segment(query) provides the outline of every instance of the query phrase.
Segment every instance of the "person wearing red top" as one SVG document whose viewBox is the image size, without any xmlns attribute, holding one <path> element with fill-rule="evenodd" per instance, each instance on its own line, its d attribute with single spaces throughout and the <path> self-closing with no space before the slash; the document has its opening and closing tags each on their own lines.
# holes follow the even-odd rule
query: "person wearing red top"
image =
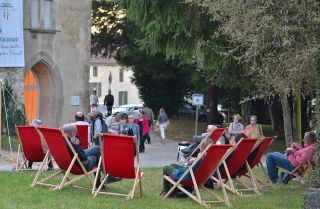
<svg viewBox="0 0 320 209">
<path fill-rule="evenodd" d="M 287 149 L 285 154 L 283 154 L 279 152 L 268 153 L 267 156 L 266 160 L 268 175 L 270 179 L 273 183 L 277 183 L 282 181 L 282 179 L 279 179 L 278 174 L 278 170 L 277 166 L 281 167 L 289 171 L 293 171 L 297 166 L 304 165 L 311 158 L 314 153 L 316 149 L 317 144 L 316 146 L 317 137 L 315 133 L 313 132 L 306 132 L 304 138 L 304 147 L 295 143 L 289 148 Z"/>
<path fill-rule="evenodd" d="M 149 134 L 149 123 L 147 118 L 145 117 L 143 112 L 140 112 L 137 119 L 135 119 L 134 123 L 138 124 L 140 129 L 140 136 L 139 149 L 139 153 L 144 152 L 145 152 L 145 140 L 146 138 Z"/>
</svg>

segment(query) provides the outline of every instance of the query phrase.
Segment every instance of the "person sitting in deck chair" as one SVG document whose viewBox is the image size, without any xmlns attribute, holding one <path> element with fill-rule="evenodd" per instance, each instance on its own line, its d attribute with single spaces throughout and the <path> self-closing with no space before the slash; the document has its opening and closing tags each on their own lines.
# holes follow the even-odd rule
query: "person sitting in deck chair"
<svg viewBox="0 0 320 209">
<path fill-rule="evenodd" d="M 190 165 L 192 165 L 193 161 L 189 161 L 185 166 L 182 166 L 178 164 L 174 164 L 168 165 L 163 168 L 163 175 L 170 176 L 171 176 L 174 181 L 175 181 L 179 180 L 182 175 L 187 171 Z M 170 189 L 173 185 L 164 178 L 163 181 L 163 189 L 161 193 L 160 192 L 160 196 L 164 196 Z M 205 138 L 207 139 L 201 141 L 200 152 L 201 154 L 205 148 L 212 142 L 210 139 L 211 138 Z M 196 164 L 193 168 L 193 172 L 196 172 L 197 170 L 200 166 L 203 160 L 203 156 Z M 188 197 L 182 193 L 180 194 L 177 190 L 176 195 L 171 197 Z M 190 174 L 184 177 L 184 181 L 186 181 L 190 179 L 191 178 Z"/>
<path fill-rule="evenodd" d="M 316 149 L 317 135 L 313 132 L 306 132 L 304 138 L 304 149 L 302 146 L 298 146 L 294 143 L 292 147 L 287 149 L 285 154 L 279 153 L 281 152 L 276 152 L 268 153 L 266 160 L 268 175 L 272 183 L 288 183 L 290 176 L 285 175 L 281 180 L 278 176 L 278 166 L 287 170 L 292 171 L 299 166 L 304 165 L 312 156 Z"/>
</svg>

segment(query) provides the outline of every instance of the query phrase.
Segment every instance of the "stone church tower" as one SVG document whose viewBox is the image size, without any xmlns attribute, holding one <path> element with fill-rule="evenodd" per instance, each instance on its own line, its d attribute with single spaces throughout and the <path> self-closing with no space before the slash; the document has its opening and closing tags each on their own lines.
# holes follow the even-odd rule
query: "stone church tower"
<svg viewBox="0 0 320 209">
<path fill-rule="evenodd" d="M 30 0 L 23 1 L 24 23 L 25 68 L 0 68 L 0 78 L 9 80 L 13 87 L 14 91 L 18 96 L 18 101 L 25 105 L 26 112 L 29 122 L 36 118 L 40 118 L 46 126 L 55 127 L 59 127 L 64 123 L 73 121 L 74 113 L 78 111 L 88 112 L 89 82 L 90 38 L 91 0 Z"/>
</svg>

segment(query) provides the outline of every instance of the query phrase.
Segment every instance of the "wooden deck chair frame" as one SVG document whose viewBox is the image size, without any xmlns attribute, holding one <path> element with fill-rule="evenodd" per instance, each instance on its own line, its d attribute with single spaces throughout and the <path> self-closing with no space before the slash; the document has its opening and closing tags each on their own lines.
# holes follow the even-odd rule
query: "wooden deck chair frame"
<svg viewBox="0 0 320 209">
<path fill-rule="evenodd" d="M 19 129 L 20 127 L 23 128 L 35 128 L 34 126 L 15 126 L 19 141 L 18 150 L 16 161 L 16 167 L 15 165 L 16 172 L 23 171 L 31 171 L 34 169 L 28 169 L 27 164 L 28 161 L 26 157 L 23 148 L 22 144 L 23 145 L 21 137 L 22 137 L 20 132 Z M 40 165 L 45 158 L 46 153 L 43 153 L 43 160 L 41 161 L 35 161 L 33 162 L 40 163 Z M 43 169 L 47 170 L 48 168 L 48 161 L 51 159 L 47 159 L 47 160 L 45 163 L 45 168 Z M 41 140 L 40 135 L 39 137 L 38 132 L 36 132 L 36 133 L 40 140 Z M 21 156 L 23 158 L 22 163 L 20 160 Z M 38 149 L 42 149 L 42 145 L 41 148 L 39 147 Z M 46 151 L 49 152 L 49 151 L 50 150 Z"/>
<path fill-rule="evenodd" d="M 68 170 L 61 170 L 47 177 L 40 179 L 41 174 L 44 170 L 44 161 L 45 163 L 48 157 L 49 153 L 49 152 L 46 154 L 45 159 L 41 165 L 39 170 L 36 175 L 31 186 L 31 187 L 35 187 L 37 185 L 47 186 L 51 187 L 52 190 L 60 190 L 65 187 L 70 185 L 77 188 L 87 189 L 91 189 L 91 187 L 89 188 L 82 187 L 73 185 L 75 182 L 81 180 L 79 179 L 86 178 L 92 187 L 94 181 L 88 176 L 93 173 L 96 172 L 97 168 L 92 169 L 91 171 L 87 172 L 84 166 L 78 156 L 78 155 L 71 144 L 66 135 L 61 128 L 61 129 L 58 130 L 61 132 L 66 147 L 67 145 L 73 154 L 73 157 L 70 156 L 72 159 L 67 169 Z M 71 170 L 75 164 L 77 162 L 78 162 L 80 169 L 80 170 L 84 173 L 76 176 L 78 177 L 71 178 Z M 57 184 L 53 184 L 47 183 L 47 181 L 52 179 L 59 175 L 63 175 L 61 182 Z M 49 143 L 46 140 L 39 128 L 36 128 L 37 131 L 42 139 L 46 141 L 48 145 L 49 151 L 50 149 Z M 69 153 L 66 154 L 70 155 Z M 60 168 L 59 164 L 58 165 Z"/>
<path fill-rule="evenodd" d="M 237 176 L 242 177 L 249 179 L 250 177 L 250 173 L 252 173 L 252 169 L 258 165 L 260 165 L 260 167 L 262 170 L 265 177 L 263 180 L 259 180 L 259 179 L 255 177 L 256 184 L 258 188 L 258 190 L 262 192 L 267 190 L 265 189 L 268 188 L 273 188 L 273 185 L 267 174 L 267 172 L 265 167 L 263 164 L 261 159 L 263 155 L 266 151 L 269 146 L 273 143 L 273 141 L 277 139 L 278 138 L 275 136 L 270 137 L 266 137 L 262 139 L 258 139 L 260 140 L 258 144 L 252 150 L 252 152 L 256 149 L 263 143 L 268 143 L 264 150 L 262 150 L 261 156 L 257 159 L 253 160 L 253 162 L 249 164 L 247 160 L 246 165 L 247 172 L 243 173 L 241 173 Z M 251 170 L 248 169 L 247 164 L 249 165 L 250 169 Z M 264 140 L 270 140 L 270 142 L 266 141 Z M 258 160 L 258 162 L 254 163 L 254 162 Z"/>
<path fill-rule="evenodd" d="M 132 188 L 129 192 L 128 194 L 118 193 L 105 191 L 105 192 L 100 190 L 105 184 L 105 188 L 108 189 L 107 179 L 111 175 L 106 172 L 104 156 L 104 142 L 103 138 L 105 134 L 99 134 L 100 150 L 101 156 L 99 162 L 97 171 L 98 170 L 99 171 L 102 169 L 105 176 L 101 182 L 100 186 L 96 189 L 95 186 L 96 183 L 98 178 L 98 173 L 100 172 L 97 172 L 92 189 L 92 194 L 94 197 L 98 195 L 99 194 L 111 195 L 118 196 L 123 196 L 127 198 L 125 199 L 133 199 L 136 189 L 139 183 L 140 193 L 140 197 L 142 197 L 142 177 L 144 173 L 140 171 L 140 162 L 138 149 L 138 145 L 139 144 L 135 143 L 136 159 L 135 176 L 134 181 Z M 135 137 L 132 139 L 135 140 Z M 129 136 L 124 136 L 127 137 Z"/>
<path fill-rule="evenodd" d="M 310 160 L 308 160 L 307 163 L 304 164 L 297 167 L 292 171 L 289 171 L 283 168 L 278 166 L 277 168 L 278 168 L 280 172 L 283 172 L 290 175 L 292 177 L 294 177 L 300 180 L 301 183 L 304 184 L 305 180 L 304 174 L 308 167 L 312 167 L 312 164 Z M 302 175 L 299 174 L 299 173 L 302 168 L 304 171 Z"/>
<path fill-rule="evenodd" d="M 177 188 L 181 190 L 183 192 L 189 197 L 193 200 L 201 205 L 208 207 L 210 207 L 210 203 L 222 203 L 228 206 L 232 206 L 231 202 L 230 202 L 226 191 L 222 182 L 221 176 L 219 171 L 218 168 L 234 149 L 235 148 L 231 145 L 227 145 L 230 146 L 230 147 L 222 157 L 217 165 L 215 170 L 217 171 L 218 175 L 218 179 L 221 183 L 221 187 L 223 192 L 223 198 L 216 194 L 215 192 L 208 189 L 202 185 L 203 186 L 198 186 L 197 181 L 196 183 L 195 173 L 192 169 L 200 159 L 202 157 L 203 157 L 213 144 L 209 144 L 204 150 L 203 152 L 199 154 L 192 164 L 188 169 L 180 178 L 178 181 L 175 181 L 171 178 L 167 176 L 163 176 L 166 180 L 172 184 L 173 186 L 166 194 L 163 198 L 165 199 L 165 198 L 169 197 L 172 192 Z M 195 195 L 186 190 L 181 184 L 184 178 L 184 177 L 190 173 L 195 193 Z M 214 200 L 205 200 L 201 197 L 199 188 L 200 189 L 202 189 L 208 193 L 216 199 Z M 225 145 L 213 145 L 216 146 L 227 146 Z"/>
<path fill-rule="evenodd" d="M 245 163 L 246 167 L 249 173 L 249 182 L 245 182 L 241 180 L 238 177 L 234 178 L 230 177 L 235 175 L 233 172 L 231 175 L 229 170 L 228 165 L 224 159 L 223 164 L 223 166 L 226 177 L 225 179 L 224 179 L 220 182 L 217 178 L 212 176 L 211 178 L 217 182 L 218 186 L 222 186 L 223 185 L 226 189 L 235 194 L 239 196 L 252 196 L 248 194 L 245 195 L 243 192 L 249 192 L 251 191 L 255 193 L 253 194 L 261 195 L 260 191 L 258 189 L 257 182 L 256 178 L 251 169 L 249 165 L 246 160 Z M 243 141 L 249 139 L 247 138 L 241 138 L 236 144 L 234 150 L 236 150 Z M 253 148 L 259 146 L 260 141 L 259 139 L 254 139 L 257 140 L 250 151 L 249 151 L 248 155 L 255 149 Z M 239 185 L 243 188 L 237 188 L 237 185 Z"/>
<path fill-rule="evenodd" d="M 222 131 L 219 136 L 220 136 L 218 139 L 215 140 L 219 140 L 220 137 L 222 137 L 223 133 L 224 134 L 226 130 L 226 128 L 218 128 L 216 129 L 211 131 L 203 140 L 206 140 L 207 138 L 211 138 L 212 134 L 214 133 L 214 131 L 218 130 L 219 132 Z M 190 161 L 190 160 L 193 156 L 200 148 L 201 144 L 199 143 L 198 145 L 193 151 L 186 159 L 182 164 L 183 165 L 184 165 L 188 162 Z"/>
</svg>

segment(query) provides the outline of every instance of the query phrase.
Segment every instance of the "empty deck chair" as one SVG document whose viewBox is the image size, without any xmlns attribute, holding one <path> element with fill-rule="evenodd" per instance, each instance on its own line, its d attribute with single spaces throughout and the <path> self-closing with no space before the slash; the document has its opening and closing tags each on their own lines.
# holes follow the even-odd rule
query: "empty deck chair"
<svg viewBox="0 0 320 209">
<path fill-rule="evenodd" d="M 16 126 L 17 131 L 19 140 L 20 142 L 18 149 L 18 153 L 16 163 L 16 171 L 18 172 L 22 170 L 30 170 L 32 169 L 27 169 L 27 161 L 38 162 L 43 162 L 44 159 L 46 154 L 45 153 L 42 147 L 41 140 L 41 139 L 34 126 Z M 20 162 L 20 152 L 24 161 Z"/>
<path fill-rule="evenodd" d="M 261 161 L 262 157 L 265 153 L 267 149 L 277 137 L 275 136 L 271 136 L 273 137 L 266 137 L 260 141 L 250 154 L 248 158 L 246 163 L 241 167 L 237 173 L 237 177 L 245 177 L 249 178 L 250 176 L 250 169 L 252 169 L 259 164 L 265 176 L 265 180 L 260 180 L 256 179 L 256 183 L 259 189 L 259 190 L 263 190 L 263 187 L 267 186 L 271 186 L 272 184 L 267 175 L 266 169 Z M 265 181 L 269 182 L 267 183 L 269 184 L 264 184 Z M 249 170 L 248 168 L 249 165 Z"/>
<path fill-rule="evenodd" d="M 85 124 L 81 125 L 76 124 L 77 129 L 77 133 L 81 140 L 82 140 L 82 144 L 81 146 L 83 150 L 87 149 L 88 147 L 88 143 L 89 139 L 88 138 L 89 132 L 88 127 L 89 129 L 89 125 Z"/>
<path fill-rule="evenodd" d="M 253 174 L 250 169 L 251 185 L 251 186 L 244 184 L 237 179 L 237 173 L 242 166 L 247 161 L 248 157 L 256 143 L 258 142 L 258 138 L 243 138 L 234 146 L 236 146 L 235 150 L 225 162 L 223 162 L 224 167 L 223 165 L 221 172 L 221 178 L 225 181 L 225 187 L 230 191 L 238 195 L 243 195 L 241 191 L 250 191 L 250 190 L 258 194 L 260 194 L 257 187 L 255 178 Z M 235 185 L 235 182 L 239 183 L 246 188 L 241 189 L 237 189 Z M 214 177 L 212 178 L 218 182 L 217 178 Z M 226 184 L 227 183 L 229 183 L 229 185 Z"/>
<path fill-rule="evenodd" d="M 44 167 L 44 163 L 41 164 L 40 168 L 35 177 L 31 186 L 41 185 L 48 186 L 52 187 L 53 190 L 60 190 L 64 187 L 69 185 L 73 185 L 73 183 L 83 178 L 86 178 L 92 186 L 93 184 L 93 180 L 89 178 L 89 175 L 96 171 L 96 168 L 90 171 L 86 171 L 86 170 L 79 158 L 78 155 L 73 148 L 71 144 L 63 132 L 63 131 L 57 128 L 51 128 L 37 127 L 36 129 L 42 139 L 43 138 L 46 142 L 50 152 L 56 163 L 61 170 L 45 178 L 39 179 Z M 54 185 L 46 182 L 58 176 L 60 173 L 62 176 L 60 183 Z M 68 148 L 72 151 L 73 157 L 69 154 Z M 78 176 L 72 179 L 71 180 L 71 175 Z M 48 156 L 48 152 L 45 157 L 46 159 Z"/>
<path fill-rule="evenodd" d="M 136 188 L 139 183 L 140 191 L 140 196 L 142 196 L 142 188 L 141 179 L 143 174 L 140 170 L 140 165 L 138 148 L 137 143 L 135 147 L 136 151 L 136 158 L 134 155 L 134 137 L 132 136 L 119 135 L 109 134 L 100 135 L 100 140 L 101 156 L 98 167 L 98 170 L 102 169 L 104 177 L 98 189 L 93 186 L 92 193 L 95 197 L 98 194 L 114 195 L 127 197 L 126 198 L 131 200 L 134 196 Z M 129 179 L 133 180 L 133 185 L 131 190 L 126 194 L 113 192 L 109 192 L 108 184 L 106 183 L 109 176 L 114 176 L 119 177 L 125 179 Z M 106 186 L 107 191 L 101 191 L 102 185 Z M 97 173 L 95 180 L 95 184 L 98 177 Z M 135 166 L 135 157 L 136 159 L 136 169 Z"/>
<path fill-rule="evenodd" d="M 220 173 L 217 169 L 231 152 L 233 150 L 232 145 L 221 145 L 209 144 L 205 149 L 196 159 L 188 169 L 181 177 L 178 181 L 174 181 L 170 176 L 164 176 L 165 179 L 170 182 L 173 186 L 167 193 L 163 198 L 167 198 L 176 188 L 180 189 L 183 192 L 189 197 L 201 205 L 209 207 L 209 203 L 214 203 L 216 202 L 223 203 L 229 206 L 231 205 L 226 192 L 222 183 Z M 220 197 L 212 191 L 208 189 L 203 186 L 206 181 L 210 178 L 214 171 L 217 171 L 218 175 L 218 180 L 222 184 L 223 198 Z M 204 200 L 201 196 L 199 190 L 201 188 L 212 196 L 216 198 L 215 200 Z M 194 173 L 192 169 L 196 164 L 203 156 L 204 158 L 199 167 Z M 192 194 L 183 187 L 193 188 L 195 194 Z M 190 179 L 186 181 L 182 181 L 186 175 L 191 175 Z"/>
</svg>

